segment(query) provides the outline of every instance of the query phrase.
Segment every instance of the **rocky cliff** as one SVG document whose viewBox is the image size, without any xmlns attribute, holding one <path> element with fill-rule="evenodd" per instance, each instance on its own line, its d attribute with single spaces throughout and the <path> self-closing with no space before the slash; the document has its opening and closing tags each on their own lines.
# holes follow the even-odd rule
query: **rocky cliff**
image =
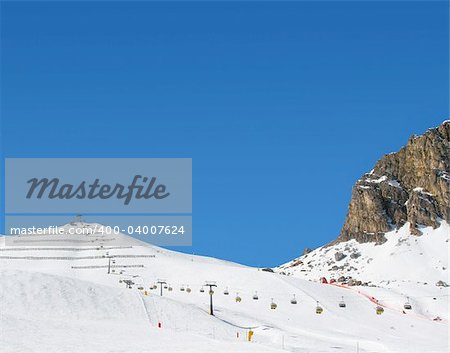
<svg viewBox="0 0 450 353">
<path fill-rule="evenodd" d="M 430 129 L 420 136 L 411 136 L 407 144 L 400 151 L 386 155 L 376 163 L 374 168 L 370 173 L 363 175 L 353 188 L 351 201 L 346 219 L 337 242 L 355 239 L 360 242 L 376 242 L 381 243 L 385 241 L 384 234 L 409 222 L 412 234 L 421 235 L 420 226 L 428 226 L 437 227 L 441 218 L 450 222 L 450 120 L 436 128 Z"/>
</svg>

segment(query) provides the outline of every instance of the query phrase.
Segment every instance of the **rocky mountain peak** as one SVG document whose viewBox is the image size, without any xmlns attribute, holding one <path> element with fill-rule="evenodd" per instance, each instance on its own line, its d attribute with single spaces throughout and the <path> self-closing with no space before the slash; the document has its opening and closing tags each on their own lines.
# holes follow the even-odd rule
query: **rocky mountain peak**
<svg viewBox="0 0 450 353">
<path fill-rule="evenodd" d="M 360 242 L 376 242 L 381 243 L 385 241 L 384 234 L 392 229 L 399 228 L 409 221 L 412 234 L 421 235 L 420 226 L 427 226 L 438 227 L 440 220 L 450 221 L 450 120 L 442 123 L 439 127 L 427 130 L 423 135 L 419 136 L 412 135 L 407 144 L 397 152 L 388 154 L 379 160 L 372 171 L 362 176 L 353 187 L 351 199 L 346 219 L 337 242 L 354 239 Z"/>
</svg>

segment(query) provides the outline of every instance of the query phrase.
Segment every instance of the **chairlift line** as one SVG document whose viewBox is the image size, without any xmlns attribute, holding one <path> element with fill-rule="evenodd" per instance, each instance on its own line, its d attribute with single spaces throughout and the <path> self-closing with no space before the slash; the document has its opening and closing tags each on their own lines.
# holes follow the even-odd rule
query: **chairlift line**
<svg viewBox="0 0 450 353">
<path fill-rule="evenodd" d="M 209 286 L 209 290 L 208 292 L 210 296 L 212 302 L 212 296 L 214 293 L 213 287 L 217 287 L 214 282 L 208 282 L 200 287 L 200 293 L 205 293 L 205 286 Z M 160 284 L 162 288 L 166 289 L 170 292 L 173 291 L 173 287 L 166 282 L 158 279 L 158 284 Z M 119 279 L 119 283 L 124 283 L 126 287 L 131 289 L 135 283 L 132 280 Z M 377 300 L 377 304 L 375 308 L 375 313 L 378 315 L 382 315 L 385 310 L 378 302 L 380 300 Z M 412 306 L 410 302 L 410 297 L 408 296 L 404 302 L 403 309 L 408 310 L 412 310 Z M 317 299 L 316 304 L 315 313 L 320 315 L 325 311 Z M 179 288 L 181 292 L 191 293 L 191 289 L 189 285 L 182 284 L 180 288 Z M 346 308 L 346 300 L 344 300 L 344 296 L 341 296 L 341 299 L 338 303 L 339 308 Z M 275 298 L 271 298 L 270 307 L 271 310 L 276 310 L 278 306 L 274 299 Z M 296 294 L 293 294 L 289 302 L 294 305 L 298 303 L 296 296 Z M 238 292 L 236 292 L 235 300 L 236 304 L 242 302 L 242 298 Z M 254 291 L 252 298 L 254 300 L 259 300 L 258 292 Z M 230 293 L 228 287 L 225 287 L 223 294 L 228 296 Z M 157 286 L 154 282 L 150 287 L 150 289 L 157 289 Z M 143 290 L 145 289 L 142 285 L 136 288 L 139 290 Z M 442 295 L 438 297 L 449 296 L 447 295 Z M 110 260 L 115 262 L 110 256 Z"/>
</svg>

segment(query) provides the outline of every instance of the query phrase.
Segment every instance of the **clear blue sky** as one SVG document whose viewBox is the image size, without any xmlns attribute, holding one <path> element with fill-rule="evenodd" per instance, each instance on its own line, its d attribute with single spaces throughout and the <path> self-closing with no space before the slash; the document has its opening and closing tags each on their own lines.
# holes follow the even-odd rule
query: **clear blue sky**
<svg viewBox="0 0 450 353">
<path fill-rule="evenodd" d="M 128 2 L 51 2 L 45 3 L 1 2 L 1 79 L 2 157 L 193 157 L 193 202 L 194 246 L 183 251 L 214 256 L 258 266 L 274 266 L 299 255 L 305 247 L 316 247 L 335 239 L 343 223 L 354 182 L 384 154 L 400 148 L 412 133 L 420 133 L 448 118 L 448 2 L 291 2 L 281 3 L 259 2 L 186 2 L 182 3 Z"/>
</svg>

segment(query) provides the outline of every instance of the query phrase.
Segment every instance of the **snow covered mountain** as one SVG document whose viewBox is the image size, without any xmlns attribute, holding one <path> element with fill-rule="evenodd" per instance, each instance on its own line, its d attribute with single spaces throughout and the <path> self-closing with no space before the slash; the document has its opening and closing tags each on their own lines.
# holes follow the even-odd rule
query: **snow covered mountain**
<svg viewBox="0 0 450 353">
<path fill-rule="evenodd" d="M 285 274 L 314 279 L 324 277 L 340 283 L 369 285 L 402 281 L 412 281 L 429 285 L 448 281 L 448 267 L 450 207 L 450 121 L 446 120 L 438 127 L 426 131 L 422 136 L 411 136 L 407 144 L 400 151 L 386 155 L 378 161 L 372 171 L 362 176 L 354 185 L 347 216 L 339 236 L 336 241 L 309 253 L 281 266 L 277 270 Z"/>
<path fill-rule="evenodd" d="M 412 136 L 406 145 L 399 152 L 388 154 L 378 161 L 373 170 L 361 177 L 354 186 L 347 216 L 339 237 L 329 244 L 314 250 L 306 249 L 303 255 L 273 270 L 278 273 L 297 278 L 331 284 L 360 294 L 377 304 L 408 314 L 410 306 L 420 308 L 416 313 L 429 319 L 440 320 L 447 323 L 449 306 L 448 302 L 450 218 L 450 121 L 445 121 L 439 127 L 427 130 L 422 136 Z"/>
<path fill-rule="evenodd" d="M 422 136 L 411 136 L 407 144 L 397 152 L 388 154 L 379 160 L 373 169 L 358 180 L 353 188 L 347 216 L 337 241 L 345 241 L 354 239 L 360 242 L 374 242 L 382 243 L 385 239 L 384 234 L 394 229 L 398 229 L 408 223 L 411 234 L 420 235 L 420 228 L 424 226 L 438 227 L 441 219 L 450 222 L 450 120 L 446 120 L 438 127 L 427 130 Z"/>
<path fill-rule="evenodd" d="M 382 251 L 395 265 L 403 259 L 404 253 L 424 249 L 423 261 L 411 262 L 406 266 L 392 268 L 391 283 L 383 282 L 384 275 L 379 275 L 377 287 L 344 287 L 319 283 L 322 268 L 311 270 L 305 278 L 297 277 L 303 267 L 286 265 L 284 271 L 293 275 L 285 275 L 210 258 L 177 253 L 143 243 L 124 235 L 105 236 L 96 234 L 74 236 L 68 235 L 57 245 L 48 245 L 48 238 L 39 235 L 28 237 L 24 243 L 22 237 L 3 237 L 0 249 L 0 353 L 68 353 L 221 352 L 395 352 L 448 352 L 448 287 L 436 287 L 434 282 L 447 271 L 435 267 L 441 266 L 441 255 L 448 241 L 448 224 L 436 230 L 426 229 L 427 235 L 416 239 L 397 233 L 395 241 L 375 247 L 369 244 L 343 243 L 336 245 L 349 258 L 364 246 L 372 246 L 371 251 Z M 375 259 L 368 262 L 366 255 L 356 258 L 374 274 L 388 273 L 389 265 L 379 261 Z M 215 316 L 209 315 L 209 291 L 205 281 L 215 281 L 213 297 Z M 419 282 L 430 277 L 429 284 L 400 281 L 407 267 L 411 276 Z M 307 255 L 311 259 L 334 256 L 332 252 L 320 249 Z M 66 226 L 84 229 L 94 228 L 93 224 L 73 223 Z M 411 310 L 403 309 L 407 294 L 410 298 Z M 375 312 L 378 304 L 385 310 L 380 316 Z M 164 280 L 162 297 L 158 280 Z M 254 333 L 250 343 L 247 336 L 250 330 Z M 318 306 L 324 311 L 317 315 Z M 395 255 L 389 256 L 389 251 L 395 251 Z M 395 245 L 400 238 L 405 240 Z"/>
<path fill-rule="evenodd" d="M 428 130 L 423 136 L 411 138 L 407 145 L 398 152 L 383 157 L 371 172 L 363 176 L 354 187 L 346 221 L 337 240 L 274 269 L 259 269 L 206 257 L 188 255 L 159 248 L 121 234 L 105 235 L 96 231 L 100 226 L 79 221 L 62 226 L 63 234 L 0 237 L 0 353 L 82 353 L 215 352 L 220 353 L 305 352 L 448 353 L 449 308 L 448 265 L 450 230 L 450 120 L 437 128 Z M 212 285 L 215 316 L 210 315 L 210 297 L 208 284 Z M 69 230 L 79 230 L 81 235 L 71 235 Z"/>
<path fill-rule="evenodd" d="M 449 273 L 448 266 L 450 227 L 447 222 L 443 221 L 437 230 L 431 227 L 421 228 L 423 235 L 419 237 L 411 234 L 409 230 L 409 224 L 406 224 L 398 230 L 394 230 L 385 234 L 386 240 L 383 244 L 369 243 L 359 243 L 353 240 L 319 248 L 281 266 L 277 270 L 284 274 L 312 280 L 324 280 L 352 286 L 378 286 L 396 291 L 405 298 L 415 292 L 419 295 L 423 292 L 439 295 L 445 292 L 444 288 L 447 284 Z"/>
</svg>

